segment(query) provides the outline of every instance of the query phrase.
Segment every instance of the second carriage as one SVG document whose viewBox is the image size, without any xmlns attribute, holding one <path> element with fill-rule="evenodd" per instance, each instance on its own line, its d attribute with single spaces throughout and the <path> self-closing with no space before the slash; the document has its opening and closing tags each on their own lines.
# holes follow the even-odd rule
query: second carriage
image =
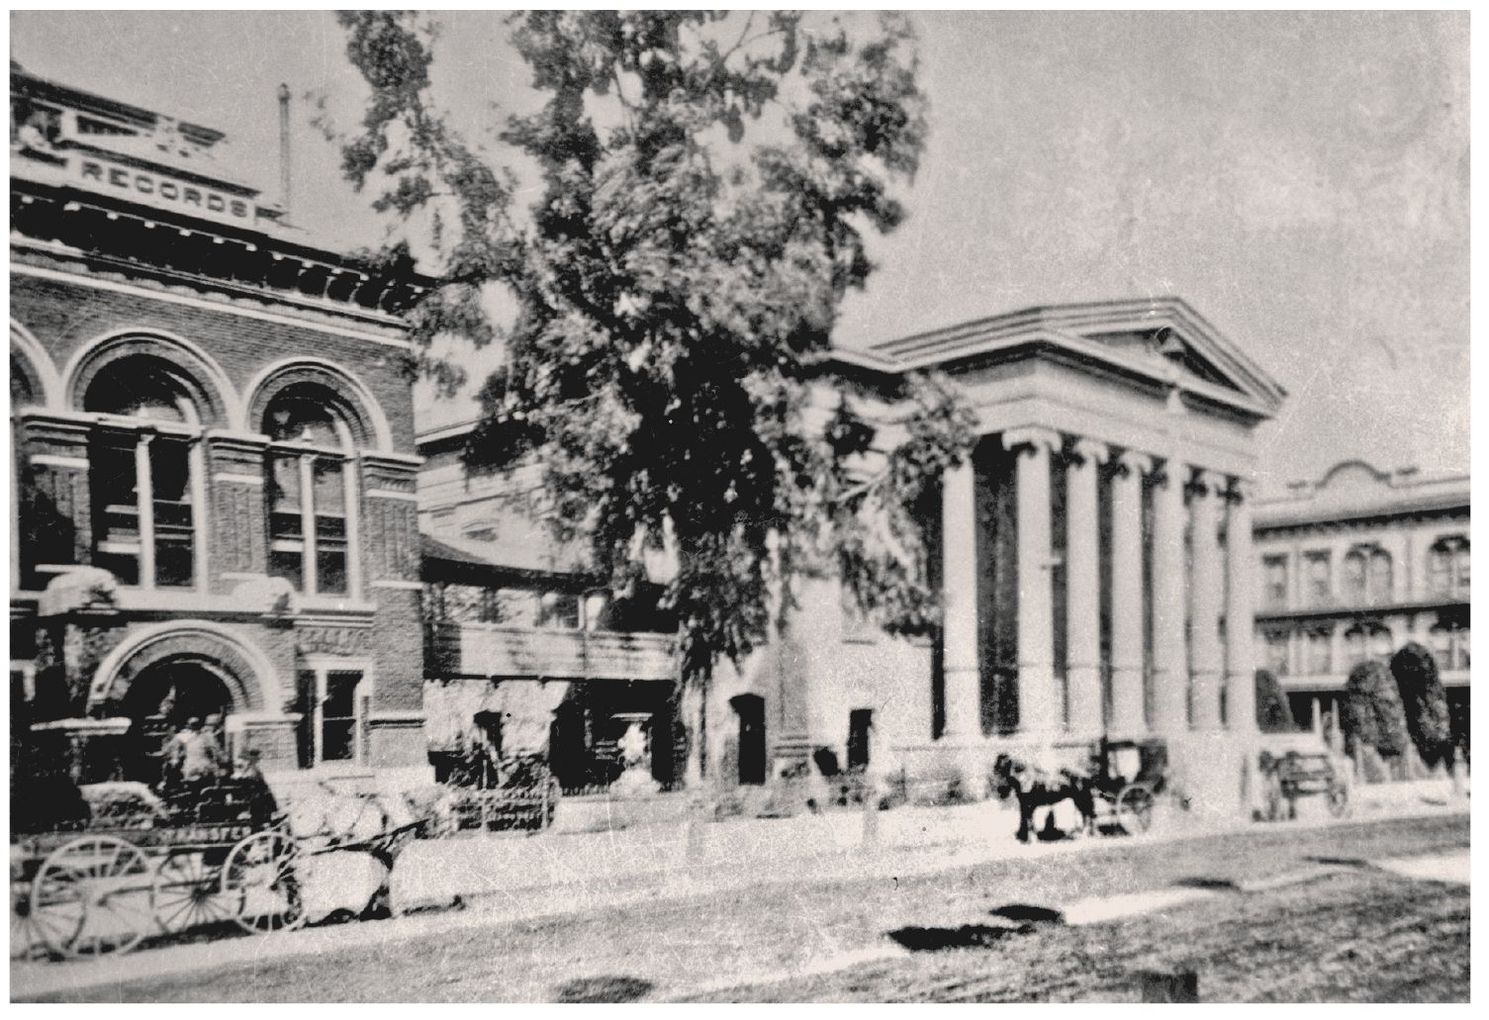
<svg viewBox="0 0 1489 1020">
<path fill-rule="evenodd" d="M 1092 793 L 1095 808 L 1104 808 L 1108 818 L 1128 834 L 1137 835 L 1147 832 L 1153 824 L 1154 811 L 1159 797 L 1170 791 L 1168 747 L 1162 739 L 1134 740 L 1111 740 L 1103 738 L 1091 746 Z"/>
</svg>

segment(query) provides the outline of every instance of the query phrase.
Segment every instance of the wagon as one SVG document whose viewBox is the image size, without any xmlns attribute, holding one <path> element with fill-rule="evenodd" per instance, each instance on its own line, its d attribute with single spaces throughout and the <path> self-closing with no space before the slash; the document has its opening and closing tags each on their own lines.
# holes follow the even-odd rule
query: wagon
<svg viewBox="0 0 1489 1020">
<path fill-rule="evenodd" d="M 1261 758 L 1261 771 L 1268 779 L 1268 817 L 1273 821 L 1283 818 L 1285 801 L 1287 819 L 1295 819 L 1297 815 L 1297 800 L 1307 796 L 1325 796 L 1329 813 L 1337 818 L 1347 815 L 1349 808 L 1349 785 L 1336 769 L 1332 758 L 1328 754 L 1290 751 L 1276 758 L 1264 752 Z"/>
<path fill-rule="evenodd" d="M 89 958 L 130 951 L 148 936 L 176 933 L 211 925 L 234 926 L 250 933 L 274 934 L 299 929 L 307 919 L 301 872 L 307 856 L 339 850 L 359 850 L 392 856 L 423 822 L 407 825 L 359 841 L 297 840 L 260 782 L 232 781 L 193 792 L 190 804 L 156 801 L 151 810 L 94 818 L 71 827 L 11 837 L 12 953 L 39 945 L 55 957 Z"/>
<path fill-rule="evenodd" d="M 1104 738 L 1092 745 L 1092 782 L 1093 806 L 1103 806 L 1109 818 L 1129 834 L 1135 835 L 1148 831 L 1152 824 L 1154 807 L 1158 796 L 1168 790 L 1168 755 L 1166 743 L 1162 740 L 1114 741 Z"/>
</svg>

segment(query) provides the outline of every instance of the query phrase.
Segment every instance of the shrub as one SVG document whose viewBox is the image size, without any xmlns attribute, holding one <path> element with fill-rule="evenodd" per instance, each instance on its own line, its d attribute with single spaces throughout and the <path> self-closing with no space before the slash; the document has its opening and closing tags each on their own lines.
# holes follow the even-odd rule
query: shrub
<svg viewBox="0 0 1489 1020">
<path fill-rule="evenodd" d="M 1294 731 L 1296 724 L 1289 703 L 1275 675 L 1267 669 L 1258 669 L 1255 674 L 1255 708 L 1258 728 L 1264 733 L 1278 733 Z"/>
<path fill-rule="evenodd" d="M 1341 706 L 1341 724 L 1350 750 L 1361 744 L 1374 749 L 1384 757 L 1398 757 L 1408 748 L 1409 740 L 1404 712 L 1394 678 L 1383 662 L 1369 661 L 1358 665 L 1350 672 Z"/>
<path fill-rule="evenodd" d="M 1411 642 L 1401 648 L 1391 659 L 1390 669 L 1395 679 L 1404 711 L 1407 730 L 1424 764 L 1430 769 L 1441 763 L 1451 768 L 1453 761 L 1453 743 L 1446 693 L 1440 681 L 1437 665 L 1430 651 L 1419 643 Z"/>
</svg>

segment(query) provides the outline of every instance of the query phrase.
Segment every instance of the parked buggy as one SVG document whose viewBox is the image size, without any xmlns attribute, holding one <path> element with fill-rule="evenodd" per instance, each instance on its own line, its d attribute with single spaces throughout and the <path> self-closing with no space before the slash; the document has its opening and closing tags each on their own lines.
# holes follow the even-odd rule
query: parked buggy
<svg viewBox="0 0 1489 1020">
<path fill-rule="evenodd" d="M 1168 790 L 1168 750 L 1165 742 L 1159 739 L 1114 741 L 1104 738 L 1092 745 L 1093 806 L 1104 806 L 1107 817 L 1128 834 L 1136 835 L 1150 830 L 1157 798 Z"/>
<path fill-rule="evenodd" d="M 1263 751 L 1260 761 L 1260 770 L 1268 782 L 1268 820 L 1297 819 L 1297 800 L 1309 796 L 1325 796 L 1329 813 L 1336 818 L 1342 817 L 1349 812 L 1349 785 L 1336 771 L 1333 759 L 1327 754 L 1290 751 L 1277 758 Z"/>
<path fill-rule="evenodd" d="M 129 951 L 147 936 L 180 932 L 210 925 L 234 925 L 250 933 L 272 934 L 298 929 L 307 919 L 302 883 L 306 858 L 335 850 L 360 850 L 391 860 L 424 822 L 415 822 L 358 841 L 296 840 L 261 777 L 222 779 L 212 785 L 177 791 L 161 800 L 141 784 L 112 784 L 125 793 L 106 808 L 47 831 L 13 833 L 11 851 L 12 953 L 39 945 L 56 957 L 96 957 Z"/>
</svg>

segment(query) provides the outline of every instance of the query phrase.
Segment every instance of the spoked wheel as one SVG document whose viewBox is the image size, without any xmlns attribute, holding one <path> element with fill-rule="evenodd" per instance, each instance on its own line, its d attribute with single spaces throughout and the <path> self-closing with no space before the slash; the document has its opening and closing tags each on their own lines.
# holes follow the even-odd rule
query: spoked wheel
<svg viewBox="0 0 1489 1020">
<path fill-rule="evenodd" d="M 1336 818 L 1343 818 L 1349 812 L 1349 790 L 1343 783 L 1331 783 L 1328 792 L 1328 808 L 1331 815 Z"/>
<path fill-rule="evenodd" d="M 11 884 L 10 959 L 25 959 L 44 948 L 45 943 L 32 916 L 30 892 L 32 883 L 28 881 L 18 881 L 13 878 Z"/>
<path fill-rule="evenodd" d="M 1147 832 L 1151 826 L 1154 803 L 1153 794 L 1146 786 L 1132 785 L 1122 790 L 1117 799 L 1116 812 L 1119 823 L 1128 834 L 1135 835 Z"/>
<path fill-rule="evenodd" d="M 62 846 L 45 859 L 32 884 L 29 919 L 42 943 L 54 952 L 67 957 L 95 957 L 129 951 L 152 929 L 154 920 L 153 870 L 143 852 L 131 843 L 111 836 L 88 836 Z"/>
<path fill-rule="evenodd" d="M 269 830 L 246 837 L 232 848 L 222 869 L 220 894 L 235 906 L 234 918 L 241 927 L 252 933 L 272 933 L 297 929 L 306 922 L 305 906 L 297 870 L 300 854 L 297 842 L 282 831 Z"/>
<path fill-rule="evenodd" d="M 176 932 L 235 920 L 241 912 L 242 896 L 222 889 L 218 869 L 208 864 L 203 853 L 197 852 L 166 855 L 157 872 L 154 885 L 156 920 L 163 931 Z"/>
</svg>

